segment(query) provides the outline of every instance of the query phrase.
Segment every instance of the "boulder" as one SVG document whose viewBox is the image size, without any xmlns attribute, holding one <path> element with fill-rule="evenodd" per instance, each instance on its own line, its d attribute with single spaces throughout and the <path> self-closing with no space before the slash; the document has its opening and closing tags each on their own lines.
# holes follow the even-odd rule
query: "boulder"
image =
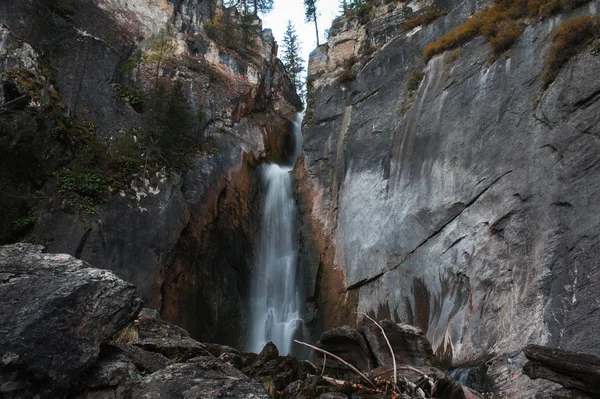
<svg viewBox="0 0 600 399">
<path fill-rule="evenodd" d="M 332 392 L 335 388 L 335 387 L 325 381 L 321 376 L 311 375 L 306 378 L 307 379 L 294 381 L 283 390 L 282 394 L 285 399 L 307 399 L 320 398 L 324 395 L 334 395 L 334 396 L 329 399 L 337 398 L 335 395 L 342 395 L 341 398 L 346 398 L 346 396 L 338 393 Z"/>
<path fill-rule="evenodd" d="M 56 392 L 66 390 L 69 385 L 94 365 L 100 352 L 100 344 L 111 337 L 135 318 L 142 306 L 142 301 L 137 296 L 134 286 L 116 277 L 112 272 L 93 268 L 88 264 L 69 255 L 42 253 L 43 246 L 28 244 L 15 244 L 0 247 L 0 355 L 2 359 L 0 366 L 0 384 L 4 393 L 24 391 Z"/>
<path fill-rule="evenodd" d="M 187 331 L 179 327 L 164 321 L 160 319 L 157 311 L 144 308 L 139 316 L 138 338 L 132 344 L 147 351 L 160 354 L 174 362 L 182 362 L 194 357 L 211 355 L 205 345 L 191 338 Z"/>
<path fill-rule="evenodd" d="M 362 371 L 369 371 L 377 367 L 377 362 L 369 348 L 364 338 L 359 331 L 349 326 L 342 326 L 323 333 L 317 346 L 329 352 L 338 356 Z M 328 358 L 325 364 L 325 374 L 334 377 L 343 379 L 356 376 L 354 374 L 350 374 L 348 368 L 335 360 Z M 319 363 L 316 368 L 321 370 L 323 363 L 323 355 L 319 353 Z"/>
<path fill-rule="evenodd" d="M 133 383 L 142 377 L 131 358 L 129 354 L 113 346 L 106 346 L 102 348 L 100 356 L 97 362 L 82 379 L 76 382 L 70 393 L 77 392 L 75 396 L 78 399 L 110 399 L 125 398 L 130 395 Z"/>
<path fill-rule="evenodd" d="M 433 391 L 433 397 L 443 399 L 479 399 L 483 398 L 479 394 L 455 381 L 451 378 L 447 376 L 441 376 L 436 379 Z"/>
<path fill-rule="evenodd" d="M 266 377 L 272 380 L 274 385 L 277 390 L 283 390 L 290 384 L 295 381 L 306 379 L 308 375 L 316 373 L 316 369 L 310 362 L 298 360 L 294 355 L 280 356 L 277 348 L 272 342 L 268 342 L 260 353 L 251 364 L 243 369 L 244 373 L 252 377 Z M 248 356 L 243 356 L 246 361 L 250 359 Z"/>
<path fill-rule="evenodd" d="M 379 322 L 383 329 L 393 349 L 397 364 L 404 364 L 416 366 L 434 366 L 435 360 L 431 345 L 423 331 L 419 328 L 406 324 L 397 324 L 387 319 Z M 369 322 L 359 329 L 369 346 L 377 362 L 377 367 L 389 368 L 393 367 L 393 361 L 388 346 L 380 329 L 374 324 Z"/>
<path fill-rule="evenodd" d="M 172 363 L 168 358 L 161 354 L 143 349 L 133 344 L 125 343 L 112 342 L 106 345 L 107 347 L 111 347 L 126 353 L 129 357 L 137 369 L 145 372 L 152 373 L 166 367 Z"/>
<path fill-rule="evenodd" d="M 184 363 L 178 363 L 152 374 L 141 381 L 133 390 L 132 397 L 137 398 L 156 399 L 161 398 L 197 398 L 210 399 L 214 398 L 257 399 L 270 399 L 264 387 L 259 381 L 250 379 L 241 372 L 230 365 L 222 362 L 211 356 L 202 356 L 190 360 Z"/>
<path fill-rule="evenodd" d="M 529 345 L 524 348 L 524 352 L 529 362 L 524 365 L 523 372 L 533 379 L 541 378 L 556 382 L 567 388 L 574 388 L 581 391 L 597 395 L 600 388 L 600 357 L 588 354 L 577 353 L 556 348 L 552 348 L 536 345 Z"/>
</svg>

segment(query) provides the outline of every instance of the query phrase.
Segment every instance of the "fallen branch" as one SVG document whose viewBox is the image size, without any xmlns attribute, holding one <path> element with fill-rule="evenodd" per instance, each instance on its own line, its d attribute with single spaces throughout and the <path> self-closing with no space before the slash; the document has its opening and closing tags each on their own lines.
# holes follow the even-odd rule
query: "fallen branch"
<svg viewBox="0 0 600 399">
<path fill-rule="evenodd" d="M 28 94 L 23 94 L 25 95 L 21 95 L 21 96 L 14 99 L 6 102 L 2 104 L 0 104 L 0 109 L 3 108 L 7 108 L 13 104 L 25 99 L 28 97 Z"/>
<path fill-rule="evenodd" d="M 393 364 L 393 370 L 394 374 L 393 375 L 394 388 L 396 391 L 397 387 L 397 368 L 395 356 L 393 349 L 385 332 L 382 326 L 373 319 L 370 317 L 365 313 L 361 312 L 356 312 L 360 315 L 362 315 L 371 321 L 380 329 L 385 340 L 387 344 L 392 358 Z"/>
<path fill-rule="evenodd" d="M 296 340 L 293 341 L 297 343 L 308 347 L 318 352 L 322 353 L 331 357 L 337 360 L 349 368 L 357 374 L 371 386 L 375 389 L 377 389 L 373 382 L 355 367 L 341 358 L 333 354 L 315 346 Z"/>
<path fill-rule="evenodd" d="M 431 377 L 430 377 L 419 369 L 409 366 L 405 365 L 407 366 L 399 366 L 395 369 L 399 370 L 403 370 L 412 371 L 421 375 L 426 378 L 431 380 Z M 377 374 L 373 375 L 374 379 L 381 376 L 387 373 L 393 372 L 395 370 L 393 369 L 388 369 L 377 373 Z"/>
</svg>

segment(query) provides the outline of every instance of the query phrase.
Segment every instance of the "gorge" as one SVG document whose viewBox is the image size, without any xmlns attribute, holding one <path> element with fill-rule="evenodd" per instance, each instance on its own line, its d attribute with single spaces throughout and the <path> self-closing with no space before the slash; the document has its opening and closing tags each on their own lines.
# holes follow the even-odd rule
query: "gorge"
<svg viewBox="0 0 600 399">
<path fill-rule="evenodd" d="M 432 347 L 412 367 L 435 367 L 478 391 L 513 398 L 587 398 L 595 393 L 526 375 L 527 352 L 534 345 L 599 357 L 600 219 L 600 42 L 599 1 L 504 0 L 360 1 L 334 20 L 325 43 L 312 51 L 308 67 L 306 108 L 298 119 L 303 105 L 277 56 L 278 44 L 259 19 L 212 0 L 2 0 L 0 8 L 0 244 L 28 242 L 2 250 L 0 286 L 16 284 L 21 255 L 34 262 L 67 262 L 72 274 L 88 264 L 114 273 L 85 271 L 93 281 L 121 288 L 103 306 L 121 307 L 114 320 L 102 312 L 94 321 L 120 329 L 134 320 L 142 305 L 153 310 L 150 324 L 173 323 L 166 331 L 186 342 L 186 356 L 167 352 L 172 368 L 206 352 L 237 367 L 226 372 L 257 389 L 246 377 L 285 363 L 294 372 L 276 381 L 277 391 L 293 385 L 298 374 L 318 375 L 320 371 L 281 355 L 301 352 L 291 341 L 317 342 L 331 350 L 353 348 L 349 356 L 367 370 L 390 363 L 378 350 L 363 313 L 383 323 L 399 342 L 405 333 Z M 12 390 L 12 347 L 2 340 L 1 386 Z M 76 365 L 86 371 L 107 353 L 86 348 Z M 0 313 L 0 331 L 18 342 L 7 311 Z M 58 383 L 61 394 L 80 376 L 72 366 Z M 97 347 L 116 333 L 105 327 L 90 339 Z M 216 344 L 262 352 L 261 358 Z M 201 367 L 217 367 L 205 358 Z M 243 28 L 256 27 L 250 36 Z"/>
</svg>

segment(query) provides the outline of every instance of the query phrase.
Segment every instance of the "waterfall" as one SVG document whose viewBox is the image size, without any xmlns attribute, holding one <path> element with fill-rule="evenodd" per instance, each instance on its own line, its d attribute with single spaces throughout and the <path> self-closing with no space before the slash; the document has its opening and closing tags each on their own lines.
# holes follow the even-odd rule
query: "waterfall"
<svg viewBox="0 0 600 399">
<path fill-rule="evenodd" d="M 301 134 L 300 127 L 301 115 L 294 125 L 294 137 L 295 143 L 290 165 L 280 165 L 273 163 L 263 165 L 261 180 L 264 197 L 260 229 L 261 233 L 259 250 L 257 254 L 251 290 L 250 306 L 251 317 L 250 336 L 248 350 L 259 353 L 268 341 L 272 341 L 283 355 L 291 352 L 293 339 L 302 337 L 303 324 L 301 308 L 305 304 L 299 289 L 297 265 L 298 251 L 298 242 L 296 234 L 296 204 L 292 194 L 292 179 L 291 172 L 301 149 Z"/>
</svg>

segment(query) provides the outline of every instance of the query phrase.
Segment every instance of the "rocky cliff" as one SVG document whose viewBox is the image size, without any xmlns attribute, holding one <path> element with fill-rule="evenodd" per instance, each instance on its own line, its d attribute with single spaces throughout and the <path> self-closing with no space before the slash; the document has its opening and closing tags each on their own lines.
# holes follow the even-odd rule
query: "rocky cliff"
<svg viewBox="0 0 600 399">
<path fill-rule="evenodd" d="M 521 373 L 524 346 L 533 343 L 599 355 L 597 286 L 600 279 L 598 220 L 600 95 L 600 66 L 598 32 L 573 44 L 554 80 L 548 79 L 553 50 L 569 19 L 597 13 L 600 2 L 575 2 L 549 10 L 543 3 L 528 3 L 529 16 L 522 2 L 373 2 L 334 21 L 326 44 L 313 51 L 309 65 L 309 105 L 303 125 L 304 147 L 297 174 L 303 221 L 303 266 L 314 274 L 316 283 L 309 289 L 318 308 L 318 320 L 326 326 L 357 322 L 356 309 L 375 316 L 415 325 L 425 330 L 439 362 L 464 373 L 479 367 L 493 382 L 493 390 L 513 398 L 528 398 L 558 389 L 553 384 L 533 382 Z"/>
<path fill-rule="evenodd" d="M 232 344 L 240 342 L 245 311 L 243 303 L 253 253 L 257 166 L 261 161 L 284 156 L 290 126 L 301 104 L 277 57 L 277 46 L 269 30 L 261 31 L 260 20 L 248 21 L 215 1 L 113 1 L 11 0 L 0 3 L 0 79 L 1 201 L 0 242 L 26 241 L 45 244 L 47 252 L 65 252 L 109 270 L 136 286 L 146 305 L 161 310 L 162 316 L 187 328 L 195 338 Z"/>
</svg>

